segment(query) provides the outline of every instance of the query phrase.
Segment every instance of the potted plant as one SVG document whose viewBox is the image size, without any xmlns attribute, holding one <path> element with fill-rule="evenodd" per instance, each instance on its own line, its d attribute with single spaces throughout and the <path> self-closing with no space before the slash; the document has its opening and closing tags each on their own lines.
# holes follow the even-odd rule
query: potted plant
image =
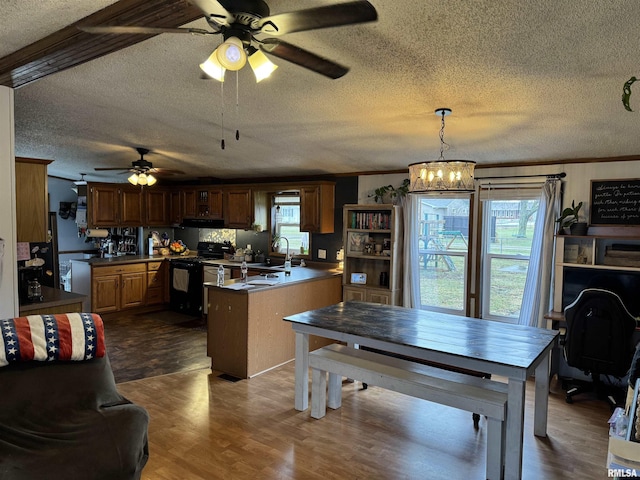
<svg viewBox="0 0 640 480">
<path fill-rule="evenodd" d="M 369 195 L 369 197 L 374 197 L 374 201 L 377 203 L 391 203 L 395 204 L 403 199 L 408 193 L 410 180 L 407 177 L 398 188 L 391 185 L 382 186 L 375 189 L 373 195 Z"/>
<path fill-rule="evenodd" d="M 586 235 L 588 227 L 586 222 L 580 220 L 580 210 L 584 202 L 580 202 L 577 206 L 573 200 L 571 207 L 568 207 L 563 210 L 561 216 L 556 221 L 559 225 L 559 230 L 564 232 L 567 228 L 572 235 Z"/>
</svg>

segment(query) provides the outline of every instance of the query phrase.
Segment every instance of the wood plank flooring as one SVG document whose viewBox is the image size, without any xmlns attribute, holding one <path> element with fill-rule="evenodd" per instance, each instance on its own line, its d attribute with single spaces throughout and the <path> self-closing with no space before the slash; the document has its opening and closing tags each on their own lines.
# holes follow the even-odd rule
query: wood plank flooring
<svg viewBox="0 0 640 480">
<path fill-rule="evenodd" d="M 171 365 L 151 357 L 167 353 L 161 343 L 175 344 L 176 334 L 152 319 L 136 316 L 128 320 L 146 328 L 147 341 L 138 340 L 136 353 L 120 344 L 112 318 L 105 318 L 109 353 L 117 376 L 159 375 L 118 383 L 120 393 L 148 409 L 151 419 L 149 431 L 150 459 L 143 473 L 143 480 L 257 479 L 482 479 L 485 474 L 486 423 L 482 418 L 479 430 L 474 430 L 471 414 L 373 387 L 361 391 L 359 383 L 344 383 L 343 388 L 343 406 L 319 420 L 311 419 L 309 411 L 299 412 L 294 409 L 294 366 L 292 362 L 251 379 L 233 383 L 219 378 L 218 373 L 201 367 L 202 335 L 195 335 L 194 354 Z M 539 439 L 533 435 L 533 382 L 528 383 L 524 442 L 523 479 L 607 479 L 606 461 L 609 409 L 606 402 L 578 397 L 573 405 L 566 404 L 559 382 L 553 381 L 549 402 L 548 439 Z M 152 368 L 136 372 L 131 359 L 121 364 L 120 356 L 128 349 L 130 358 L 140 355 Z M 177 351 L 191 351 L 185 340 L 191 333 L 185 332 Z"/>
<path fill-rule="evenodd" d="M 105 328 L 105 335 L 107 350 L 116 381 L 122 382 L 211 366 L 211 362 L 206 353 L 206 321 L 200 318 L 169 311 L 146 313 L 122 313 L 102 315 Z"/>
</svg>

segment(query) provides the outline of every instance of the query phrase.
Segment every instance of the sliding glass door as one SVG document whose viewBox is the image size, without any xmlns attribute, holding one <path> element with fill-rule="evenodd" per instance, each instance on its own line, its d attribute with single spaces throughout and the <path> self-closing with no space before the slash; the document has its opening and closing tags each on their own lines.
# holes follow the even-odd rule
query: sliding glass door
<svg viewBox="0 0 640 480">
<path fill-rule="evenodd" d="M 464 314 L 466 297 L 469 243 L 469 220 L 470 202 L 468 196 L 437 197 L 426 195 L 419 195 L 418 207 L 411 221 L 418 222 L 418 250 L 417 261 L 413 260 L 413 267 L 418 269 L 419 308 L 458 314 Z"/>
<path fill-rule="evenodd" d="M 502 321 L 517 324 L 522 302 L 532 246 L 533 234 L 539 206 L 539 189 L 526 191 L 506 190 L 492 193 L 493 199 L 482 200 L 483 217 L 482 262 L 482 318 Z"/>
</svg>

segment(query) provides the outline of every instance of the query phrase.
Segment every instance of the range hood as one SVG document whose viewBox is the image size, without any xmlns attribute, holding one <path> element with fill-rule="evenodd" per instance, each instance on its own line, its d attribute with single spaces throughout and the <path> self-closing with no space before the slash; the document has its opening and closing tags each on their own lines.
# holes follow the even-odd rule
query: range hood
<svg viewBox="0 0 640 480">
<path fill-rule="evenodd" d="M 182 227 L 205 228 L 224 228 L 224 221 L 221 219 L 192 218 L 191 218 L 185 218 L 180 225 Z"/>
</svg>

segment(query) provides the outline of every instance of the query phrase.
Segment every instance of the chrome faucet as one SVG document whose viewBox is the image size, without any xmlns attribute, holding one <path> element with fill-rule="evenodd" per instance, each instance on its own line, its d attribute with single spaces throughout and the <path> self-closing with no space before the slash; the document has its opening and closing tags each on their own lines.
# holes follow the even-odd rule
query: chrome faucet
<svg viewBox="0 0 640 480">
<path fill-rule="evenodd" d="M 280 238 L 285 240 L 286 242 L 286 252 L 284 266 L 284 271 L 286 276 L 290 275 L 291 273 L 291 259 L 289 255 L 289 242 L 287 238 L 285 237 L 280 237 Z"/>
</svg>

